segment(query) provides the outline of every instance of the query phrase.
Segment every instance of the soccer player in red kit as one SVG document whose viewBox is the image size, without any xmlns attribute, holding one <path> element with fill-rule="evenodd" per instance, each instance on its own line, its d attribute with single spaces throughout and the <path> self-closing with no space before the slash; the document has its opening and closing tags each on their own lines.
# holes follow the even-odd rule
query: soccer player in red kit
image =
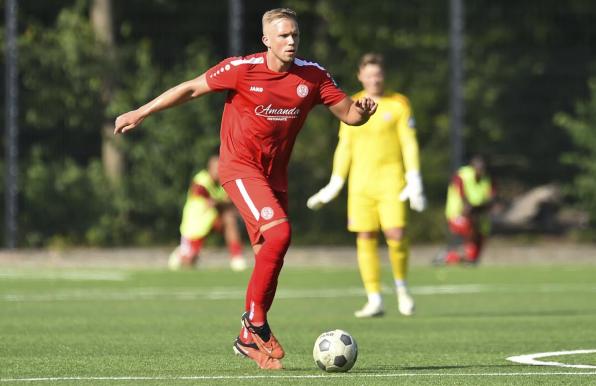
<svg viewBox="0 0 596 386">
<path fill-rule="evenodd" d="M 340 90 L 329 73 L 319 65 L 296 57 L 299 41 L 299 29 L 296 14 L 292 9 L 282 8 L 268 11 L 262 17 L 263 34 L 262 41 L 268 51 L 243 57 L 234 57 L 226 59 L 196 78 L 177 85 L 141 107 L 117 117 L 115 124 L 115 133 L 123 133 L 137 126 L 149 115 L 180 104 L 213 91 L 228 91 L 222 119 L 219 174 L 221 183 L 245 221 L 255 256 L 255 265 L 246 291 L 245 312 L 241 318 L 242 328 L 234 346 L 235 353 L 254 360 L 262 369 L 281 369 L 284 350 L 271 331 L 267 319 L 267 313 L 274 299 L 278 278 L 291 237 L 291 228 L 288 218 L 287 167 L 295 139 L 310 110 L 317 104 L 324 104 L 340 120 L 350 125 L 363 125 L 376 110 L 376 103 L 367 97 L 354 101 Z"/>
</svg>

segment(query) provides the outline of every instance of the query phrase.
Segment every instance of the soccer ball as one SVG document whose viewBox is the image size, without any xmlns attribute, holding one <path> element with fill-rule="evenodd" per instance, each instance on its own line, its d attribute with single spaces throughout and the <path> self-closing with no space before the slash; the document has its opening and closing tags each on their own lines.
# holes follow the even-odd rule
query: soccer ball
<svg viewBox="0 0 596 386">
<path fill-rule="evenodd" d="M 356 362 L 358 351 L 357 343 L 354 339 L 348 332 L 339 329 L 322 333 L 316 340 L 313 350 L 313 358 L 318 367 L 327 372 L 345 372 L 350 370 Z"/>
</svg>

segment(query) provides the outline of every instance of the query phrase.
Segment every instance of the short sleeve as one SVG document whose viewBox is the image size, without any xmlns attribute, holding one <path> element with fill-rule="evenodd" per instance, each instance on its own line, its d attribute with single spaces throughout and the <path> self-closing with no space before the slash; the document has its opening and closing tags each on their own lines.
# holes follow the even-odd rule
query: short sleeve
<svg viewBox="0 0 596 386">
<path fill-rule="evenodd" d="M 321 103 L 327 106 L 332 106 L 338 103 L 348 96 L 340 89 L 335 81 L 332 77 L 327 71 L 323 71 L 322 75 L 322 79 L 319 87 L 320 99 Z"/>
<path fill-rule="evenodd" d="M 235 89 L 237 84 L 238 74 L 242 70 L 242 66 L 235 65 L 234 62 L 240 58 L 235 57 L 228 58 L 206 71 L 206 80 L 211 90 L 216 91 Z"/>
</svg>

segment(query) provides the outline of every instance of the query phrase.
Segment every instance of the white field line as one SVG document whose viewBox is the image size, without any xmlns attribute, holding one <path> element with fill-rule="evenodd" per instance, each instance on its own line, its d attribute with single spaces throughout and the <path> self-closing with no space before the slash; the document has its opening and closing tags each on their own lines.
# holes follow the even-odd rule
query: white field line
<svg viewBox="0 0 596 386">
<path fill-rule="evenodd" d="M 64 301 L 122 301 L 168 299 L 193 301 L 198 300 L 236 300 L 245 298 L 245 288 L 223 287 L 216 287 L 205 289 L 171 288 L 156 288 L 146 287 L 131 289 L 76 289 L 49 291 L 41 293 L 0 293 L 0 301 L 11 302 L 41 302 Z M 545 284 L 532 286 L 464 284 L 460 285 L 419 286 L 411 287 L 411 292 L 415 295 L 421 296 L 430 295 L 450 295 L 484 293 L 525 293 L 558 292 L 596 292 L 596 285 L 586 284 Z M 276 299 L 309 299 L 355 297 L 364 296 L 364 290 L 360 287 L 349 287 L 345 288 L 309 289 L 278 289 Z M 384 288 L 382 292 L 389 294 L 394 293 L 392 289 Z"/>
<path fill-rule="evenodd" d="M 11 271 L 9 270 L 0 272 L 0 280 L 4 279 L 15 280 L 57 280 L 80 281 L 124 281 L 129 279 L 130 275 L 129 273 L 117 271 L 99 271 L 95 270 L 85 271 L 81 271 L 77 270 L 73 271 L 67 270 L 63 271 L 59 270 L 55 271 L 41 271 L 37 272 L 33 271 L 23 271 L 17 270 Z"/>
<path fill-rule="evenodd" d="M 596 372 L 509 372 L 507 373 L 402 373 L 374 374 L 368 373 L 364 374 L 356 373 L 306 375 L 250 375 L 228 376 L 175 376 L 171 377 L 161 376 L 149 377 L 151 376 L 127 376 L 103 377 L 99 376 L 77 377 L 43 377 L 21 378 L 0 378 L 0 382 L 44 382 L 67 381 L 94 381 L 98 380 L 111 381 L 124 381 L 137 380 L 142 381 L 161 380 L 165 381 L 180 380 L 203 380 L 207 381 L 220 380 L 232 380 L 259 381 L 265 379 L 319 379 L 323 378 L 327 379 L 346 378 L 387 378 L 410 377 L 483 377 L 550 376 L 558 375 L 563 376 L 595 376 Z"/>
<path fill-rule="evenodd" d="M 542 358 L 556 356 L 596 353 L 596 350 L 592 349 L 586 350 L 578 350 L 566 351 L 550 352 L 530 354 L 515 356 L 508 357 L 507 360 L 518 363 L 530 365 L 547 366 L 551 366 L 571 368 L 590 369 L 596 369 L 596 365 L 584 365 L 566 364 L 558 362 L 550 362 L 540 361 L 535 358 Z"/>
</svg>

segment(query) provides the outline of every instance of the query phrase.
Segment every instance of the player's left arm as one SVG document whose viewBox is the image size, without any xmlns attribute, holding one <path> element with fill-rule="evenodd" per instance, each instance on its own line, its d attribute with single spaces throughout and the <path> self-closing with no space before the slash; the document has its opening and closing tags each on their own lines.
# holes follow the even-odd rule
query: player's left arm
<svg viewBox="0 0 596 386">
<path fill-rule="evenodd" d="M 352 126 L 359 126 L 367 122 L 370 117 L 376 112 L 377 104 L 371 97 L 364 97 L 354 101 L 350 97 L 346 97 L 336 104 L 329 106 L 329 111 L 340 120 L 345 123 Z"/>
<path fill-rule="evenodd" d="M 203 197 L 208 199 L 212 199 L 207 188 L 203 185 L 196 182 L 192 182 L 190 189 L 192 195 L 198 197 Z"/>
</svg>

